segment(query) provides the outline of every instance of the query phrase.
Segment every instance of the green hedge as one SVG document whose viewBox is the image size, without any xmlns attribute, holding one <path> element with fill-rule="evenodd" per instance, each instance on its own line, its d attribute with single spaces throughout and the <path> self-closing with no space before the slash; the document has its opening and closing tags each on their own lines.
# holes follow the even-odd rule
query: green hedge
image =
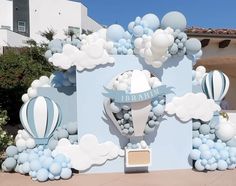
<svg viewBox="0 0 236 186">
<path fill-rule="evenodd" d="M 22 48 L 18 50 L 14 49 L 10 50 L 8 48 L 7 52 L 0 56 L 0 106 L 2 109 L 7 110 L 8 115 L 10 119 L 9 123 L 13 125 L 19 123 L 19 110 L 22 105 L 21 96 L 26 92 L 32 81 L 39 78 L 40 76 L 45 75 L 49 76 L 54 70 L 54 69 L 46 60 L 43 55 L 45 51 L 45 47 L 30 46 L 32 47 L 28 47 Z"/>
</svg>

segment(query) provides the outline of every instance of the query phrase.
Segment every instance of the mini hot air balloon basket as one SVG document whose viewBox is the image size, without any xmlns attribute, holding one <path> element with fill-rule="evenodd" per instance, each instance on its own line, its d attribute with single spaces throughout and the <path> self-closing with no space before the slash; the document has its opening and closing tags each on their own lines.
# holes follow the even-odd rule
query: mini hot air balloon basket
<svg viewBox="0 0 236 186">
<path fill-rule="evenodd" d="M 45 145 L 47 144 L 55 129 L 60 125 L 62 117 L 61 115 L 61 111 L 59 105 L 49 98 L 43 96 L 39 96 L 31 99 L 22 106 L 20 110 L 20 119 L 22 124 L 24 128 L 34 139 L 36 144 L 39 145 Z"/>
<path fill-rule="evenodd" d="M 127 149 L 126 147 L 125 152 L 125 166 L 129 168 L 138 167 L 149 167 L 152 163 L 152 152 L 150 148 L 144 149 Z"/>
<path fill-rule="evenodd" d="M 105 88 L 106 92 L 104 95 L 106 98 L 104 102 L 104 107 L 107 115 L 122 135 L 128 138 L 133 139 L 138 138 L 142 140 L 144 135 L 147 135 L 152 132 L 159 127 L 161 119 L 164 113 L 166 101 L 166 94 L 172 93 L 171 88 L 161 84 L 161 82 L 154 76 L 150 72 L 150 76 L 146 78 L 149 86 L 150 86 L 149 90 L 136 93 L 131 93 L 130 88 L 131 90 L 132 83 L 130 80 L 132 76 L 132 71 L 128 71 L 121 74 L 114 78 L 107 88 Z M 143 167 L 151 165 L 151 151 L 148 147 L 144 149 L 140 148 L 132 149 L 125 148 L 126 154 L 126 167 Z M 120 77 L 124 76 L 128 77 L 125 80 Z M 122 85 L 123 80 L 128 86 Z M 153 79 L 160 82 L 153 83 Z M 117 82 L 121 82 L 121 88 Z M 125 73 L 131 75 L 126 76 Z"/>
</svg>

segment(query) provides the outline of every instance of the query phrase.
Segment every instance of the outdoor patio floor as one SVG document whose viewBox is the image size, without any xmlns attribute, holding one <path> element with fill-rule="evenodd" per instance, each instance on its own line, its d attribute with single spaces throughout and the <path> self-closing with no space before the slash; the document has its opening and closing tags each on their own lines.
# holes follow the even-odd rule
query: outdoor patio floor
<svg viewBox="0 0 236 186">
<path fill-rule="evenodd" d="M 98 174 L 75 174 L 72 178 L 68 180 L 50 181 L 43 183 L 36 182 L 31 180 L 29 176 L 21 175 L 17 173 L 0 173 L 0 186 L 29 186 L 36 185 L 45 186 L 43 185 L 52 186 L 60 186 L 64 185 L 71 186 L 159 186 L 157 185 L 164 186 L 199 186 L 236 186 L 236 170 L 219 171 L 209 172 L 198 172 L 191 170 L 178 170 L 176 171 L 160 171 L 148 173 L 140 173 L 124 174 L 120 173 Z"/>
</svg>

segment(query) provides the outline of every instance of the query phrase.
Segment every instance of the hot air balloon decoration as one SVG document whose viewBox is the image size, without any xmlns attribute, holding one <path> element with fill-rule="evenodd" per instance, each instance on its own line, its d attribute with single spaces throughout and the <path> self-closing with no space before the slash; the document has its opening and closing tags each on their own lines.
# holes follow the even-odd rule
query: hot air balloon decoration
<svg viewBox="0 0 236 186">
<path fill-rule="evenodd" d="M 126 167 L 146 167 L 150 165 L 151 161 L 151 150 L 143 139 L 144 136 L 154 131 L 158 127 L 160 123 L 160 119 L 163 115 L 165 108 L 166 97 L 165 97 L 167 93 L 171 93 L 171 89 L 162 84 L 158 78 L 152 75 L 149 71 L 145 70 L 130 70 L 116 76 L 109 85 L 105 89 L 107 92 L 103 94 L 106 98 L 104 102 L 104 107 L 107 115 L 112 121 L 121 134 L 126 137 L 130 138 L 130 143 L 127 144 L 126 151 Z M 140 155 L 141 152 L 143 159 L 139 162 L 135 161 L 139 158 L 135 158 L 135 154 Z"/>
<path fill-rule="evenodd" d="M 219 104 L 222 99 L 224 98 L 228 91 L 230 83 L 228 78 L 227 75 L 220 71 L 216 70 L 210 72 L 203 78 L 202 83 L 202 89 L 203 91 L 209 99 L 213 99 L 215 102 Z"/>
<path fill-rule="evenodd" d="M 59 107 L 57 103 L 54 102 L 54 101 L 47 97 L 41 96 L 36 97 L 31 99 L 22 106 L 20 110 L 20 119 L 22 124 L 25 129 L 35 140 L 36 144 L 47 144 L 49 139 L 51 136 L 54 130 L 60 125 L 61 119 L 61 112 Z"/>
</svg>

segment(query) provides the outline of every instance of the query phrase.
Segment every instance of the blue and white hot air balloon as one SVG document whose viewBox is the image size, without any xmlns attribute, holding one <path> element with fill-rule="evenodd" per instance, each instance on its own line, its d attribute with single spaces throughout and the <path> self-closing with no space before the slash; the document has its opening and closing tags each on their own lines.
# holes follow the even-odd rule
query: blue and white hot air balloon
<svg viewBox="0 0 236 186">
<path fill-rule="evenodd" d="M 22 106 L 20 110 L 20 119 L 23 126 L 28 132 L 35 140 L 36 144 L 47 144 L 50 137 L 53 132 L 61 122 L 61 114 L 59 106 L 52 100 L 47 97 L 39 96 L 31 99 Z"/>
<path fill-rule="evenodd" d="M 210 72 L 203 78 L 202 83 L 202 89 L 203 91 L 209 99 L 213 99 L 215 102 L 219 104 L 222 99 L 224 98 L 228 91 L 230 82 L 229 83 L 229 78 L 223 72 L 216 70 Z"/>
</svg>

